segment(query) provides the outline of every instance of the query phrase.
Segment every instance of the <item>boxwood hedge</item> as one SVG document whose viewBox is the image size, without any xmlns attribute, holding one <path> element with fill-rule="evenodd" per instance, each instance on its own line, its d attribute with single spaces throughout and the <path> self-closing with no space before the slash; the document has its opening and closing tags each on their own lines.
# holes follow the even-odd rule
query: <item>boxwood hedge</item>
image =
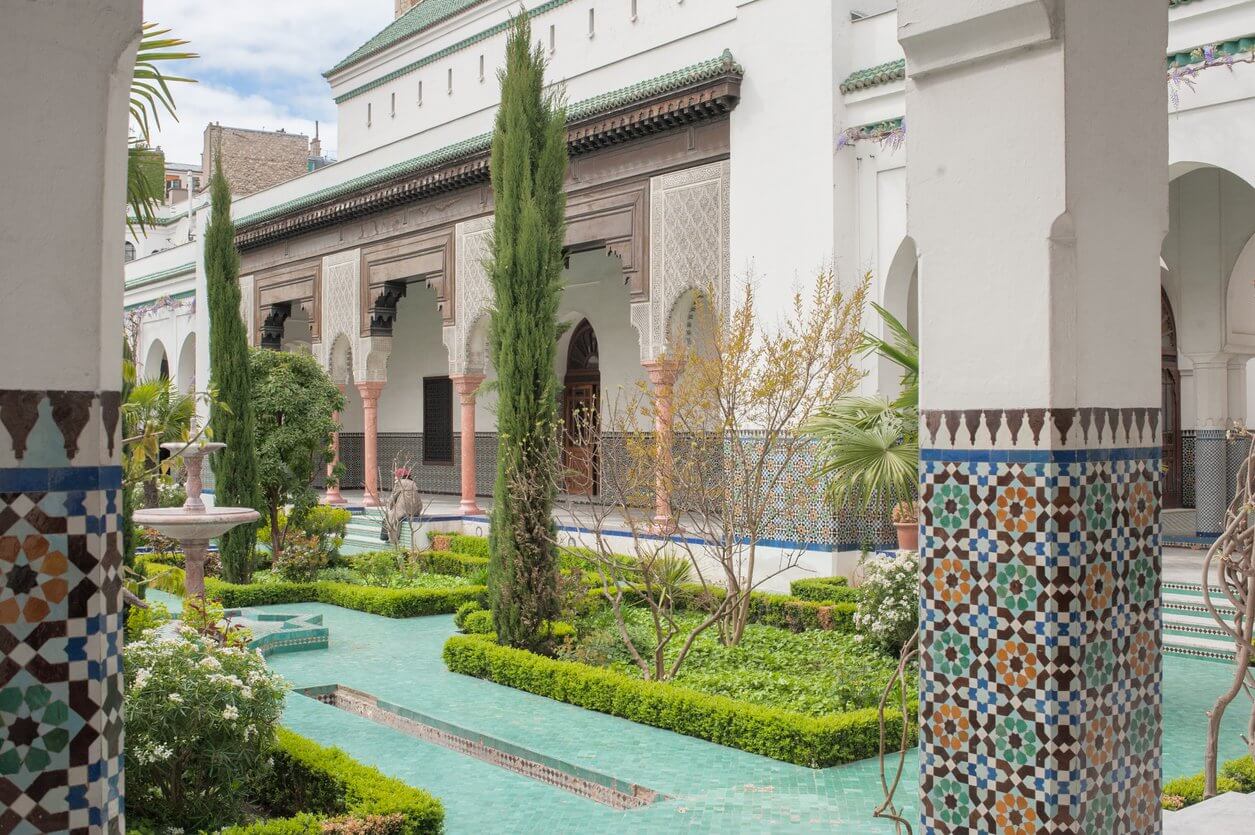
<svg viewBox="0 0 1255 835">
<path fill-rule="evenodd" d="M 817 602 L 786 595 L 761 592 L 751 592 L 749 618 L 750 622 L 782 628 L 795 632 L 819 630 L 855 632 L 854 616 L 858 605 L 851 602 Z M 700 609 L 707 608 L 724 595 L 724 591 L 717 587 L 704 588 L 696 583 L 683 586 L 684 595 L 680 600 L 681 605 Z"/>
<path fill-rule="evenodd" d="M 499 645 L 484 636 L 454 635 L 444 644 L 443 657 L 450 671 L 482 678 L 578 706 L 804 766 L 827 767 L 875 756 L 879 745 L 879 722 L 877 709 L 867 708 L 821 718 L 698 692 L 674 684 L 645 681 L 626 674 L 570 661 L 562 661 Z M 887 739 L 897 740 L 901 732 L 901 718 L 888 715 Z"/>
<path fill-rule="evenodd" d="M 291 582 L 276 582 L 245 584 L 230 584 L 215 578 L 205 578 L 206 593 L 228 608 L 241 608 L 283 603 L 319 602 L 393 618 L 401 618 L 454 613 L 464 602 L 482 602 L 487 594 L 484 586 L 463 586 L 446 589 L 419 588 L 411 589 L 382 588 L 327 581 L 297 583 Z M 137 569 L 150 577 L 161 576 L 156 587 L 173 594 L 182 594 L 183 576 L 182 569 L 158 563 L 137 563 Z"/>
<path fill-rule="evenodd" d="M 376 769 L 358 762 L 339 749 L 325 747 L 280 726 L 277 730 L 278 745 L 271 774 L 257 785 L 256 796 L 272 813 L 283 817 L 253 824 L 225 829 L 221 835 L 283 835 L 332 832 L 377 832 L 392 835 L 416 835 L 442 832 L 444 812 L 441 803 L 428 793 L 383 774 Z M 361 828 L 365 821 L 373 823 L 376 828 Z"/>
</svg>

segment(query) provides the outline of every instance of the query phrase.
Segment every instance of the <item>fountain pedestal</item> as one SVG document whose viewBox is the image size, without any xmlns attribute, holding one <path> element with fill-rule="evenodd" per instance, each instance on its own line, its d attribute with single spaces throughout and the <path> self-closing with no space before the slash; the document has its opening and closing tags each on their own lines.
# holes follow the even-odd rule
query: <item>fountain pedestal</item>
<svg viewBox="0 0 1255 835">
<path fill-rule="evenodd" d="M 202 469 L 205 457 L 212 452 L 225 448 L 225 444 L 208 442 L 191 444 L 177 442 L 162 444 L 173 456 L 183 458 L 187 474 L 186 483 L 187 499 L 181 508 L 157 508 L 135 511 L 134 523 L 155 529 L 163 535 L 178 540 L 185 556 L 185 596 L 204 596 L 204 569 L 210 540 L 239 525 L 256 521 L 260 515 L 255 509 L 236 507 L 206 507 L 202 497 L 203 488 Z"/>
</svg>

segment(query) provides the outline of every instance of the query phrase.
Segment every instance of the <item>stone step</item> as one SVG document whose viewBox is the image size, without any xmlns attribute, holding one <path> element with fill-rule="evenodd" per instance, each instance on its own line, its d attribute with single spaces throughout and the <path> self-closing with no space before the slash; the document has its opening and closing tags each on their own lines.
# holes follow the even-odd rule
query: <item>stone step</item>
<svg viewBox="0 0 1255 835">
<path fill-rule="evenodd" d="M 1172 612 L 1199 614 L 1206 616 L 1210 614 L 1206 608 L 1201 594 L 1193 595 L 1174 592 L 1165 592 L 1162 597 L 1162 604 L 1165 614 Z M 1237 612 L 1222 596 L 1212 595 L 1212 603 L 1223 616 L 1231 616 Z"/>
<path fill-rule="evenodd" d="M 1162 617 L 1164 629 L 1182 633 L 1190 633 L 1220 636 L 1227 635 L 1210 616 L 1195 613 L 1183 614 L 1174 611 L 1164 610 Z"/>
<path fill-rule="evenodd" d="M 1175 812 L 1165 812 L 1163 818 L 1163 835 L 1191 835 L 1196 832 L 1208 835 L 1248 835 L 1252 830 L 1251 820 L 1255 817 L 1255 793 L 1246 794 L 1229 792 Z"/>
<path fill-rule="evenodd" d="M 1187 635 L 1165 632 L 1163 639 L 1163 650 L 1200 657 L 1204 657 L 1222 660 L 1232 660 L 1234 656 L 1233 643 L 1216 638 L 1203 637 L 1196 635 Z"/>
</svg>

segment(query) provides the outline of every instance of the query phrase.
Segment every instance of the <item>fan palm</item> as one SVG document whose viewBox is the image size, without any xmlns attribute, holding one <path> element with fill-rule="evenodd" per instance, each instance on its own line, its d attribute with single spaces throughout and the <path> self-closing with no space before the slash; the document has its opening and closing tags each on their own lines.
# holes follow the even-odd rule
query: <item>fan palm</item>
<svg viewBox="0 0 1255 835">
<path fill-rule="evenodd" d="M 864 333 L 863 354 L 878 354 L 902 368 L 901 393 L 892 401 L 880 395 L 868 396 L 853 395 L 842 397 L 823 407 L 801 429 L 817 441 L 817 472 L 829 480 L 829 497 L 838 507 L 855 500 L 864 511 L 874 504 L 887 507 L 903 502 L 913 503 L 918 493 L 919 434 L 919 355 L 917 343 L 900 321 L 880 305 L 873 305 L 885 323 L 887 338 Z"/>
<path fill-rule="evenodd" d="M 194 79 L 164 74 L 160 67 L 162 62 L 184 60 L 198 57 L 197 53 L 174 51 L 188 41 L 167 36 L 171 30 L 158 28 L 158 24 L 146 22 L 142 24 L 141 40 L 137 51 L 130 91 L 130 110 L 133 134 L 129 137 L 127 180 L 128 227 L 134 232 L 136 225 L 142 231 L 155 223 L 155 212 L 164 195 L 164 158 L 160 151 L 152 148 L 152 127 L 160 128 L 161 110 L 177 121 L 175 102 L 168 84 L 176 82 L 194 83 Z"/>
</svg>

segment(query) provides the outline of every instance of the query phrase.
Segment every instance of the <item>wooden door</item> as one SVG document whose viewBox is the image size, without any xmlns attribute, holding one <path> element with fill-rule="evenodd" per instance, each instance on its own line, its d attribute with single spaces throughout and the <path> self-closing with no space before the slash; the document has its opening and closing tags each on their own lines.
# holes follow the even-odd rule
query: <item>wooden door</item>
<svg viewBox="0 0 1255 835">
<path fill-rule="evenodd" d="M 561 464 L 563 475 L 564 490 L 567 494 L 590 496 L 598 491 L 598 434 L 600 377 L 598 347 L 595 333 L 587 320 L 583 320 L 574 329 L 569 345 L 562 406 L 562 417 L 564 424 L 564 439 Z"/>
<path fill-rule="evenodd" d="M 1162 346 L 1161 353 L 1163 473 L 1162 478 L 1162 506 L 1169 509 L 1181 507 L 1182 498 L 1182 463 L 1180 413 L 1180 376 L 1178 364 L 1178 348 L 1174 313 L 1165 292 L 1161 291 L 1161 326 Z"/>
</svg>

